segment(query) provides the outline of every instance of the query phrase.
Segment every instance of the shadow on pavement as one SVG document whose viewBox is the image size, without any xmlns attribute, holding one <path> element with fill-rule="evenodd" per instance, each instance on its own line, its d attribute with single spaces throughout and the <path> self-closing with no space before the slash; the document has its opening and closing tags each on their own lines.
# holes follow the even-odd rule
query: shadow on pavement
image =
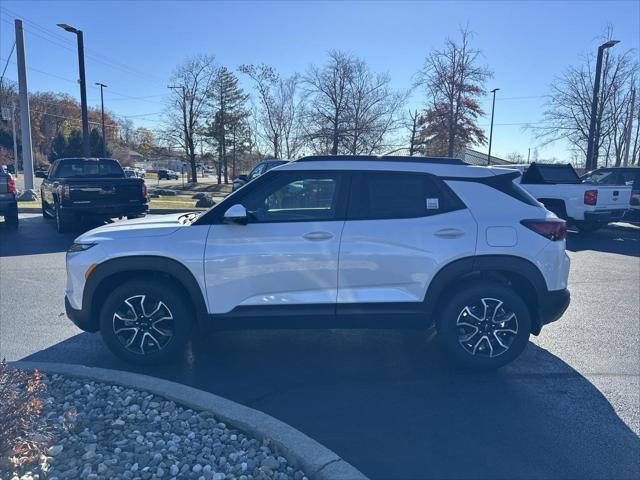
<svg viewBox="0 0 640 480">
<path fill-rule="evenodd" d="M 640 256 L 640 228 L 631 226 L 627 227 L 619 226 L 606 228 L 590 233 L 578 233 L 573 231 L 569 231 L 567 237 L 567 249 L 574 252 L 585 251 L 587 250 L 633 256 Z"/>
<path fill-rule="evenodd" d="M 45 219 L 40 215 L 20 216 L 18 229 L 7 229 L 4 223 L 0 223 L 0 257 L 54 253 L 66 251 L 72 243 L 74 239 L 82 233 L 96 227 L 101 224 L 94 222 L 79 222 L 71 232 L 61 234 L 56 231 L 54 220 Z"/>
<path fill-rule="evenodd" d="M 354 330 L 350 331 L 315 330 L 311 331 L 254 331 L 214 333 L 195 342 L 176 365 L 134 369 L 111 356 L 98 335 L 83 333 L 24 359 L 81 363 L 108 368 L 127 369 L 172 380 L 210 391 L 275 416 L 323 443 L 373 479 L 472 478 L 528 479 L 551 478 L 640 478 L 640 439 L 628 428 L 596 387 L 556 356 L 530 343 L 521 359 L 495 373 L 471 373 L 453 368 L 434 342 L 428 343 L 416 332 Z"/>
</svg>

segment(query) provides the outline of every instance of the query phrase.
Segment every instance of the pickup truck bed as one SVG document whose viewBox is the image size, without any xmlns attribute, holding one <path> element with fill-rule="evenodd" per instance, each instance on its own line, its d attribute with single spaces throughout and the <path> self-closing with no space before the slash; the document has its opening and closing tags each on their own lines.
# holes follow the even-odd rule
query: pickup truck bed
<svg viewBox="0 0 640 480">
<path fill-rule="evenodd" d="M 568 221 L 583 232 L 591 232 L 610 222 L 621 220 L 630 207 L 631 188 L 624 186 L 595 186 L 582 183 L 578 175 L 570 164 L 539 164 L 533 163 L 529 165 L 506 166 L 509 168 L 516 168 L 523 173 L 519 183 L 524 188 L 548 209 L 560 217 Z"/>
<path fill-rule="evenodd" d="M 43 180 L 41 188 L 43 217 L 55 217 L 57 230 L 62 232 L 81 217 L 95 217 L 106 219 L 121 217 L 137 217 L 145 214 L 148 208 L 146 187 L 142 178 L 126 178 L 124 172 L 116 160 L 108 159 L 60 159 L 54 163 L 47 177 Z"/>
</svg>

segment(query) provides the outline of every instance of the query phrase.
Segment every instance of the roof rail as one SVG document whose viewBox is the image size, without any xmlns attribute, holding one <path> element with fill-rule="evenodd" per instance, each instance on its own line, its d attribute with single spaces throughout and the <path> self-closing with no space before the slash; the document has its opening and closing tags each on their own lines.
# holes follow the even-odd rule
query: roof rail
<svg viewBox="0 0 640 480">
<path fill-rule="evenodd" d="M 445 157 L 432 157 L 410 156 L 387 156 L 365 155 L 314 155 L 312 156 L 306 156 L 295 161 L 298 162 L 325 161 L 373 161 L 396 162 L 423 163 L 457 165 L 469 165 L 460 159 Z"/>
</svg>

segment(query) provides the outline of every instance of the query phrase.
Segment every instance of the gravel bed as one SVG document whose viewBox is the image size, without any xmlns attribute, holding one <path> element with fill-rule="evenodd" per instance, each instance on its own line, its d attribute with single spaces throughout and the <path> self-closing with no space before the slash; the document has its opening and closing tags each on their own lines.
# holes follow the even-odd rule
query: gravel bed
<svg viewBox="0 0 640 480">
<path fill-rule="evenodd" d="M 41 457 L 39 464 L 26 466 L 19 472 L 0 472 L 0 480 L 75 479 L 99 480 L 104 479 L 133 479 L 264 480 L 308 480 L 303 472 L 291 466 L 286 459 L 275 454 L 269 447 L 268 441 L 261 442 L 220 422 L 211 413 L 194 411 L 150 393 L 113 385 L 56 375 L 44 376 L 47 389 L 43 396 L 44 404 L 42 414 L 55 429 L 46 456 Z"/>
</svg>

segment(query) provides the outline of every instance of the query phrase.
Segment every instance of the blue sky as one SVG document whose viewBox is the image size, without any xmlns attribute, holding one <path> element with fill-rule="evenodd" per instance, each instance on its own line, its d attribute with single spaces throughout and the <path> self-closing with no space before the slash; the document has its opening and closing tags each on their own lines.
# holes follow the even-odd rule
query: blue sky
<svg viewBox="0 0 640 480">
<path fill-rule="evenodd" d="M 136 125 L 154 128 L 159 125 L 161 110 L 168 94 L 167 81 L 173 68 L 188 56 L 198 53 L 214 54 L 218 62 L 233 68 L 242 63 L 268 63 L 284 75 L 305 71 L 310 63 L 322 63 L 328 50 L 341 49 L 362 57 L 376 70 L 389 72 L 396 89 L 408 89 L 429 48 L 441 46 L 447 36 L 455 36 L 459 26 L 468 23 L 476 34 L 475 43 L 484 53 L 484 61 L 495 73 L 486 88 L 500 87 L 496 103 L 493 152 L 500 157 L 517 150 L 525 155 L 539 143 L 529 131 L 523 131 L 523 124 L 540 121 L 545 95 L 552 80 L 570 64 L 579 62 L 580 55 L 596 50 L 601 35 L 609 24 L 613 26 L 616 38 L 623 42 L 615 48 L 640 50 L 640 1 L 584 1 L 562 2 L 543 1 L 355 2 L 265 2 L 97 1 L 20 1 L 0 0 L 0 60 L 3 67 L 14 40 L 13 17 L 25 20 L 25 36 L 30 91 L 46 90 L 66 92 L 78 97 L 77 64 L 73 36 L 55 27 L 55 23 L 68 23 L 84 31 L 87 59 L 88 96 L 90 104 L 98 105 L 100 92 L 92 85 L 99 81 L 110 85 L 105 91 L 105 106 L 116 114 L 133 116 Z M 569 159 L 565 146 L 559 144 L 540 149 L 541 158 Z M 491 102 L 488 94 L 482 103 L 488 116 L 479 123 L 488 130 Z M 9 64 L 6 77 L 16 79 L 15 55 Z M 411 105 L 419 107 L 423 100 L 419 90 L 411 98 Z"/>
</svg>

